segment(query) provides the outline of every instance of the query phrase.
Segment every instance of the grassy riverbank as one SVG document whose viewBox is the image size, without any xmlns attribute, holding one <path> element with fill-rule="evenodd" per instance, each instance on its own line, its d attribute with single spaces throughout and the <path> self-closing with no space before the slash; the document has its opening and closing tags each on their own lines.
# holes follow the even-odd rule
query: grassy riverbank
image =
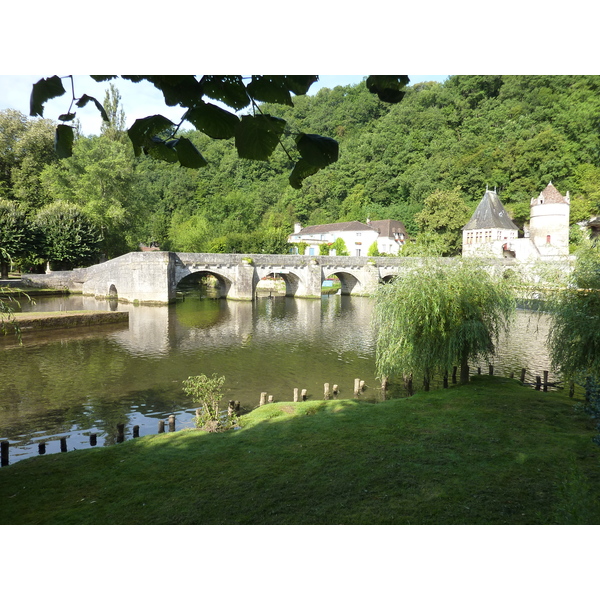
<svg viewBox="0 0 600 600">
<path fill-rule="evenodd" d="M 242 429 L 220 434 L 208 434 L 193 430 L 144 437 L 115 446 L 32 458 L 0 469 L 0 523 L 115 524 L 503 524 L 600 524 L 600 449 L 592 443 L 593 423 L 563 392 L 542 393 L 520 385 L 516 380 L 479 376 L 468 385 L 372 404 L 349 400 L 278 403 L 263 406 L 244 417 Z"/>
</svg>

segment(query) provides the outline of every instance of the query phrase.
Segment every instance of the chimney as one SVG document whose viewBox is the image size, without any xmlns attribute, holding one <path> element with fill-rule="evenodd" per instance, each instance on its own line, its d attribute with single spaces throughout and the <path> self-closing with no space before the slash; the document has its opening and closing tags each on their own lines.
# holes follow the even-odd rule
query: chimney
<svg viewBox="0 0 600 600">
<path fill-rule="evenodd" d="M 302 230 L 302 226 L 301 223 L 298 222 L 294 224 L 294 234 L 298 234 Z"/>
</svg>

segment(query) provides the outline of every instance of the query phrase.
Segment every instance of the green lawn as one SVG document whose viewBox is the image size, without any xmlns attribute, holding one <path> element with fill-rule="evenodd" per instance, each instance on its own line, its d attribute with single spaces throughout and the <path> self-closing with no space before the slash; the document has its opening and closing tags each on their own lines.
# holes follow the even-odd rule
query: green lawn
<svg viewBox="0 0 600 600">
<path fill-rule="evenodd" d="M 0 523 L 114 524 L 600 524 L 600 449 L 590 441 L 596 430 L 577 402 L 562 392 L 543 393 L 521 385 L 515 380 L 480 375 L 466 385 L 377 404 L 346 400 L 267 404 L 244 417 L 241 430 L 211 435 L 193 430 L 144 437 L 115 446 L 31 458 L 0 469 Z"/>
</svg>

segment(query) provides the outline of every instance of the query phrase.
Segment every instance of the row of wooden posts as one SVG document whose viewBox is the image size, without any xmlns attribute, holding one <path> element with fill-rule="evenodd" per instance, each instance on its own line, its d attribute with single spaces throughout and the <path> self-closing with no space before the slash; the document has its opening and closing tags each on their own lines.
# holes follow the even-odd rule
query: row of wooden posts
<svg viewBox="0 0 600 600">
<path fill-rule="evenodd" d="M 175 415 L 170 415 L 167 420 L 159 420 L 158 425 L 158 434 L 165 433 L 166 429 L 170 432 L 175 432 L 176 428 L 175 422 L 176 420 Z M 2 441 L 0 444 L 0 466 L 7 466 L 9 463 L 9 441 Z M 239 416 L 241 413 L 240 401 L 230 401 L 228 407 L 228 416 L 236 415 Z M 117 430 L 116 443 L 122 443 L 125 439 L 125 424 L 117 424 Z M 67 452 L 67 437 L 60 437 L 60 452 Z M 46 442 L 40 442 L 38 445 L 38 453 L 41 455 L 46 454 Z M 90 446 L 96 446 L 97 442 L 97 433 L 90 433 Z M 139 425 L 134 425 L 132 438 L 139 438 Z M 196 409 L 196 415 L 199 416 L 199 409 Z"/>
<path fill-rule="evenodd" d="M 535 389 L 547 392 L 550 386 L 556 386 L 556 383 L 548 383 L 548 371 L 543 371 L 543 377 L 536 376 Z M 170 415 L 167 420 L 159 420 L 158 425 L 158 433 L 164 433 L 167 426 L 169 432 L 175 432 L 175 415 Z M 1 441 L 0 446 L 0 466 L 4 467 L 9 464 L 9 441 Z M 323 396 L 325 400 L 338 398 L 339 393 L 339 386 L 325 383 Z M 364 380 L 357 378 L 354 382 L 354 397 L 358 398 L 367 387 Z M 228 405 L 228 416 L 241 415 L 240 401 L 230 401 Z M 305 401 L 307 397 L 307 389 L 293 388 L 293 402 Z M 125 439 L 124 424 L 118 424 L 116 442 L 121 444 Z M 273 395 L 262 392 L 260 396 L 260 406 L 273 402 Z M 60 442 L 60 452 L 67 452 L 67 437 L 61 437 Z M 46 443 L 41 441 L 38 445 L 39 455 L 46 454 Z M 388 385 L 388 379 L 383 377 L 381 387 L 383 398 Z M 93 432 L 90 436 L 90 446 L 97 446 L 97 434 Z M 408 379 L 406 384 L 409 395 L 414 393 L 412 380 Z M 457 384 L 457 367 L 454 367 L 451 377 L 452 384 Z M 133 438 L 139 438 L 139 425 L 133 425 Z M 520 382 L 525 384 L 526 369 L 521 369 Z M 446 373 L 443 379 L 443 387 L 447 389 L 449 377 Z M 494 369 L 493 365 L 489 365 L 489 375 L 494 375 Z M 429 382 L 424 380 L 424 389 L 429 390 Z M 574 387 L 571 383 L 570 390 L 570 396 L 574 396 Z M 479 366 L 478 375 L 483 371 Z M 510 373 L 510 378 L 514 378 L 514 373 Z M 195 414 L 200 414 L 198 409 Z"/>
<path fill-rule="evenodd" d="M 549 387 L 558 387 L 558 383 L 553 383 L 549 382 L 549 371 L 543 370 L 543 376 L 536 376 L 535 390 L 547 392 Z M 409 396 L 414 394 L 412 378 L 407 378 L 405 382 Z M 456 365 L 453 369 L 451 378 L 453 385 L 457 383 L 457 369 Z M 520 382 L 525 385 L 527 370 L 523 368 L 520 375 Z M 430 387 L 429 379 L 425 378 L 423 382 L 424 391 L 429 391 Z M 448 388 L 448 372 L 443 376 L 443 387 Z M 488 375 L 494 376 L 494 366 L 490 364 L 488 367 Z M 569 392 L 571 398 L 574 394 L 574 384 L 571 382 Z M 381 385 L 384 391 L 387 387 L 387 381 L 385 377 Z M 477 371 L 478 376 L 482 374 L 482 368 L 478 366 Z M 509 378 L 514 378 L 514 371 L 509 374 Z"/>
<path fill-rule="evenodd" d="M 325 383 L 323 396 L 325 400 L 334 399 L 338 397 L 339 393 L 339 386 L 336 384 Z M 307 400 L 308 394 L 307 389 L 293 388 L 293 402 L 305 401 Z M 354 379 L 354 397 L 358 398 L 362 392 L 366 389 L 365 381 L 358 378 Z M 270 395 L 266 392 L 262 392 L 260 396 L 259 406 L 274 402 L 273 395 Z"/>
</svg>

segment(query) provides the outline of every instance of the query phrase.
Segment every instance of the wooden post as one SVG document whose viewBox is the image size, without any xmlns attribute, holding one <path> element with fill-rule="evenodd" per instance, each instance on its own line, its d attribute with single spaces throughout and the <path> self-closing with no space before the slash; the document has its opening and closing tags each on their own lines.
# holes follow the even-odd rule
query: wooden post
<svg viewBox="0 0 600 600">
<path fill-rule="evenodd" d="M 381 393 L 382 401 L 385 401 L 386 399 L 388 384 L 388 380 L 387 376 L 383 376 L 382 378 L 381 385 Z"/>
<path fill-rule="evenodd" d="M 364 381 L 362 380 L 361 380 L 359 385 L 360 389 L 361 392 L 365 390 L 366 389 L 366 385 Z"/>
<path fill-rule="evenodd" d="M 228 403 L 228 418 L 232 418 L 234 416 L 235 412 L 235 402 L 232 400 L 231 399 Z"/>
<path fill-rule="evenodd" d="M 546 392 L 548 391 L 548 371 L 543 371 L 543 391 Z"/>
<path fill-rule="evenodd" d="M 120 443 L 124 441 L 124 424 L 117 424 L 117 440 L 116 438 L 117 443 Z"/>
<path fill-rule="evenodd" d="M 67 439 L 66 437 L 62 437 L 61 439 L 60 437 L 60 451 L 63 452 L 67 452 Z"/>
<path fill-rule="evenodd" d="M 457 383 L 457 366 L 455 366 L 453 367 L 452 376 L 452 383 L 455 384 Z"/>
<path fill-rule="evenodd" d="M 481 367 L 478 367 L 477 370 L 478 375 L 481 375 Z"/>
<path fill-rule="evenodd" d="M 169 432 L 175 432 L 175 415 L 171 414 L 168 419 L 169 427 Z"/>
<path fill-rule="evenodd" d="M 139 425 L 135 425 L 133 428 L 133 438 L 138 438 L 139 436 Z"/>
<path fill-rule="evenodd" d="M 234 409 L 236 416 L 240 416 L 241 412 L 240 401 L 236 401 L 234 405 Z"/>
<path fill-rule="evenodd" d="M 92 433 L 91 435 L 90 433 L 90 445 L 92 446 L 96 446 L 97 440 L 97 435 L 96 433 Z"/>
<path fill-rule="evenodd" d="M 158 427 L 158 433 L 164 433 L 165 429 L 165 424 L 164 420 L 159 420 Z"/>
<path fill-rule="evenodd" d="M 407 392 L 408 396 L 412 396 L 414 394 L 413 387 L 413 381 L 412 376 L 411 376 L 404 379 Z"/>
<path fill-rule="evenodd" d="M 329 383 L 325 383 L 324 386 L 324 399 L 326 400 L 330 399 L 330 385 Z"/>
<path fill-rule="evenodd" d="M 339 388 L 338 384 L 334 384 L 333 387 L 333 396 L 336 398 L 339 392 Z"/>
<path fill-rule="evenodd" d="M 302 401 L 306 401 L 307 397 L 307 391 L 306 389 L 302 389 L 301 394 L 301 399 Z"/>
<path fill-rule="evenodd" d="M 263 406 L 266 402 L 267 393 L 266 392 L 262 392 L 260 398 L 260 406 Z"/>
<path fill-rule="evenodd" d="M 524 367 L 521 371 L 521 374 L 520 379 L 521 383 L 524 383 L 525 380 L 526 370 Z"/>
<path fill-rule="evenodd" d="M 540 376 L 536 376 L 536 384 L 535 389 L 539 391 L 541 388 L 541 378 Z"/>
<path fill-rule="evenodd" d="M 360 393 L 360 379 L 355 379 L 354 382 L 354 397 L 357 399 Z"/>
<path fill-rule="evenodd" d="M 46 446 L 45 442 L 40 442 L 38 445 L 38 453 L 41 455 L 45 454 L 46 450 Z"/>
<path fill-rule="evenodd" d="M 274 399 L 273 400 L 273 395 L 268 395 L 267 402 L 268 403 L 273 403 Z"/>
<path fill-rule="evenodd" d="M 448 388 L 448 371 L 446 370 L 443 377 L 443 388 L 446 389 Z"/>
<path fill-rule="evenodd" d="M 0 444 L 0 465 L 3 467 L 8 466 L 9 462 L 9 441 L 2 441 Z"/>
<path fill-rule="evenodd" d="M 494 366 L 491 364 L 489 364 L 489 375 L 492 376 L 493 376 L 494 372 Z"/>
<path fill-rule="evenodd" d="M 298 388 L 294 388 L 293 393 L 293 400 L 294 402 L 298 402 L 299 398 L 298 396 L 299 392 Z"/>
<path fill-rule="evenodd" d="M 569 387 L 569 397 L 573 398 L 572 397 L 574 396 L 574 383 L 575 382 L 571 381 Z"/>
<path fill-rule="evenodd" d="M 509 375 L 509 379 L 510 377 L 511 379 L 514 378 L 514 372 L 511 371 Z"/>
</svg>

